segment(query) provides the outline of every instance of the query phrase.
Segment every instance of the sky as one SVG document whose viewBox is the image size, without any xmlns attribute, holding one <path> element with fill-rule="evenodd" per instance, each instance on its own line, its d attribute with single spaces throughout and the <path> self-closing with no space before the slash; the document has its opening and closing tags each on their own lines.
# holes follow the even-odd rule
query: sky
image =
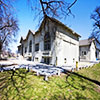
<svg viewBox="0 0 100 100">
<path fill-rule="evenodd" d="M 63 23 L 69 27 L 74 31 L 81 35 L 81 36 L 80 40 L 85 39 L 87 39 L 90 35 L 92 33 L 93 25 L 93 21 L 94 20 L 90 19 L 90 16 L 93 12 L 97 6 L 100 6 L 100 0 L 78 0 L 75 5 L 71 8 L 72 13 L 76 16 L 75 17 L 71 16 L 71 15 L 66 18 L 66 20 L 59 20 Z M 18 21 L 19 29 L 18 34 L 16 38 L 17 38 L 17 42 L 16 43 L 12 43 L 10 46 L 10 47 L 13 53 L 14 52 L 17 50 L 17 45 L 18 47 L 19 43 L 21 36 L 25 37 L 27 34 L 29 29 L 36 31 L 38 25 L 38 21 L 36 20 L 34 20 L 34 15 L 32 10 L 31 9 L 31 8 L 28 3 L 27 0 L 16 0 L 15 4 L 14 2 L 15 11 Z M 35 18 L 37 17 L 36 15 Z M 70 0 L 72 1 L 74 0 Z"/>
</svg>

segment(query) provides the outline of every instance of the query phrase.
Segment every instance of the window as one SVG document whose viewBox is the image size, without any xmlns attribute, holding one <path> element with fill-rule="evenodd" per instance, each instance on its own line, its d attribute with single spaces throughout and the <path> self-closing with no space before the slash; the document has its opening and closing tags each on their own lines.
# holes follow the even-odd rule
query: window
<svg viewBox="0 0 100 100">
<path fill-rule="evenodd" d="M 56 56 L 56 66 L 57 64 L 58 58 Z"/>
<path fill-rule="evenodd" d="M 35 61 L 38 62 L 38 58 L 36 56 Z"/>
<path fill-rule="evenodd" d="M 86 55 L 86 51 L 84 51 L 84 55 Z"/>
<path fill-rule="evenodd" d="M 44 57 L 44 63 L 49 64 L 50 64 L 50 58 L 48 57 Z"/>
<path fill-rule="evenodd" d="M 25 47 L 25 54 L 27 51 L 27 47 Z"/>
<path fill-rule="evenodd" d="M 18 53 L 20 53 L 21 48 L 22 47 L 18 46 Z"/>
<path fill-rule="evenodd" d="M 66 57 L 65 59 L 64 57 L 64 63 L 68 62 L 67 61 Z"/>
<path fill-rule="evenodd" d="M 22 55 L 23 57 L 24 49 L 23 51 L 24 45 L 25 44 L 22 44 L 22 48 L 21 53 L 22 51 Z"/>
<path fill-rule="evenodd" d="M 51 41 L 50 37 L 49 32 L 45 34 L 44 39 L 44 50 L 50 50 L 51 48 Z"/>
<path fill-rule="evenodd" d="M 38 43 L 36 44 L 35 45 L 35 51 L 39 51 L 39 43 Z"/>
<path fill-rule="evenodd" d="M 29 45 L 29 52 L 32 52 L 32 40 L 30 40 Z"/>
<path fill-rule="evenodd" d="M 86 55 L 86 51 L 82 51 L 82 56 Z"/>
<path fill-rule="evenodd" d="M 95 53 L 96 57 L 97 59 L 98 54 L 97 49 Z"/>
<path fill-rule="evenodd" d="M 30 57 L 29 56 L 28 61 L 31 61 L 33 59 Z"/>
<path fill-rule="evenodd" d="M 75 58 L 73 58 L 73 64 L 75 62 Z"/>
</svg>

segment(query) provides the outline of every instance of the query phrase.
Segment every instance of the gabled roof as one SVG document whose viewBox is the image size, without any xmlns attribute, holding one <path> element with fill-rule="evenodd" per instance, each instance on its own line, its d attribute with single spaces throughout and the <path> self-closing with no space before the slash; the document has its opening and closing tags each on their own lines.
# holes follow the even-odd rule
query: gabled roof
<svg viewBox="0 0 100 100">
<path fill-rule="evenodd" d="M 26 37 L 26 41 L 27 40 L 29 35 L 32 34 L 34 37 L 35 33 L 35 32 L 29 29 L 28 33 Z"/>
<path fill-rule="evenodd" d="M 28 33 L 25 39 L 22 37 L 21 36 L 20 43 L 23 41 L 26 41 L 28 38 L 29 34 L 32 34 L 34 37 L 35 33 L 35 32 L 29 29 Z"/>
<path fill-rule="evenodd" d="M 40 31 L 46 19 L 47 20 L 48 19 L 49 20 L 56 23 L 57 24 L 61 25 L 63 27 L 68 30 L 73 34 L 79 37 L 82 37 L 80 35 L 75 32 L 70 28 L 65 25 L 61 22 L 54 18 L 46 16 L 43 20 L 39 28 L 36 33 Z"/>
<path fill-rule="evenodd" d="M 21 35 L 20 44 L 23 40 L 23 37 Z"/>
<path fill-rule="evenodd" d="M 95 41 L 94 37 L 93 39 L 89 39 L 81 40 L 79 42 L 79 46 L 87 46 L 91 44 L 91 42 Z"/>
<path fill-rule="evenodd" d="M 20 44 L 22 41 L 26 41 L 28 38 L 29 34 L 32 34 L 33 36 L 39 32 L 40 32 L 43 26 L 46 21 L 47 20 L 51 21 L 57 24 L 58 24 L 63 27 L 69 31 L 74 35 L 78 37 L 82 37 L 81 36 L 68 27 L 61 22 L 54 18 L 53 18 L 46 16 L 45 17 L 42 22 L 38 30 L 35 32 L 29 29 L 28 33 L 25 39 L 22 37 L 21 36 Z"/>
</svg>

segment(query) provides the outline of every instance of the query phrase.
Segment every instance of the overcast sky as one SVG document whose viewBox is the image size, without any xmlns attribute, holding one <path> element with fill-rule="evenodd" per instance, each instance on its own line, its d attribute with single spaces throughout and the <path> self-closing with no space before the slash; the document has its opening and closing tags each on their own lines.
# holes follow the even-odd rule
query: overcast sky
<svg viewBox="0 0 100 100">
<path fill-rule="evenodd" d="M 91 13 L 93 13 L 94 9 L 98 6 L 100 6 L 100 0 L 78 0 L 76 4 L 73 6 L 71 10 L 72 10 L 72 12 L 75 16 L 75 18 L 72 18 L 74 17 L 70 15 L 70 16 L 65 19 L 67 20 L 59 20 L 76 32 L 81 35 L 81 38 L 79 39 L 85 39 L 89 37 L 92 31 L 93 20 L 91 19 L 90 18 Z M 33 20 L 34 19 L 34 15 L 29 6 L 27 3 L 27 0 L 16 0 L 15 4 L 14 5 L 16 9 L 15 14 L 16 12 L 17 17 L 19 22 L 18 22 L 20 30 L 19 30 L 17 38 L 18 42 L 17 43 L 13 43 L 11 47 L 14 52 L 17 50 L 17 46 L 19 45 L 20 37 L 23 36 L 25 37 L 26 36 L 29 29 L 36 31 L 37 26 L 37 24 L 38 26 L 37 21 Z"/>
</svg>

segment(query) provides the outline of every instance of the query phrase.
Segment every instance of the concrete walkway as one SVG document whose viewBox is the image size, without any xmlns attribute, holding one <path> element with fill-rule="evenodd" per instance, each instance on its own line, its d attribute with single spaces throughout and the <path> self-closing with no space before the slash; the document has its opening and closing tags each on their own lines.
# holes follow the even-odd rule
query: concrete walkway
<svg viewBox="0 0 100 100">
<path fill-rule="evenodd" d="M 36 72 L 37 76 L 42 75 L 43 75 L 45 80 L 48 81 L 48 77 L 52 76 L 53 75 L 59 75 L 59 77 L 61 73 L 64 72 L 64 69 L 60 67 L 56 67 L 51 65 L 41 64 L 43 63 L 38 63 L 38 64 L 34 62 L 22 60 L 21 61 L 17 60 L 12 60 L 14 61 L 11 60 L 9 61 L 0 61 L 0 65 L 3 67 L 0 67 L 0 70 L 1 72 L 5 71 L 14 70 L 22 68 L 24 68 L 29 71 L 33 71 Z"/>
<path fill-rule="evenodd" d="M 94 65 L 100 62 L 100 61 L 92 61 L 90 62 L 78 62 L 78 69 L 77 70 L 84 68 L 92 67 Z M 71 70 L 75 70 L 76 69 L 76 65 L 71 65 L 62 67 L 64 69 L 71 71 Z"/>
<path fill-rule="evenodd" d="M 12 65 L 13 64 L 18 65 L 22 65 L 22 64 L 27 65 L 30 64 L 28 65 L 33 65 L 33 66 L 37 65 L 46 66 L 46 64 L 39 63 L 31 61 L 27 61 L 23 59 L 10 59 L 7 61 L 0 61 L 0 65 Z M 78 69 L 90 67 L 94 65 L 95 64 L 99 63 L 100 61 L 96 61 L 94 62 L 79 62 L 78 65 Z M 67 66 L 58 66 L 62 68 L 70 71 L 76 69 L 76 65 L 71 65 Z M 51 65 L 47 65 L 51 67 L 53 66 Z"/>
</svg>

